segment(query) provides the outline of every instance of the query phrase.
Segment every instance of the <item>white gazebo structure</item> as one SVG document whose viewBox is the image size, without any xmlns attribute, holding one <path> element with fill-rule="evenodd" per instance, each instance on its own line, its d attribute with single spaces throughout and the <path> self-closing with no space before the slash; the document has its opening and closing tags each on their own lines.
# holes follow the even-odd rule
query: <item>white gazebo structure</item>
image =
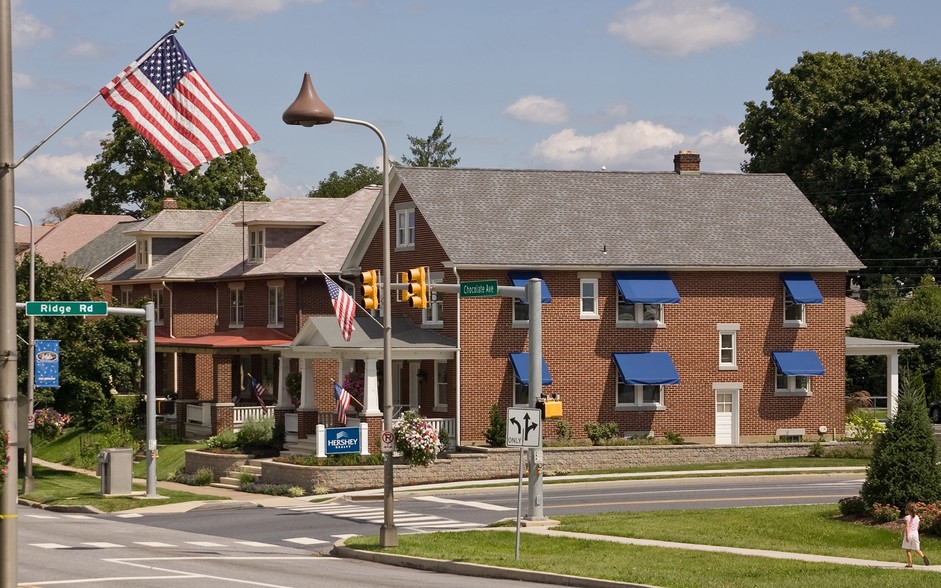
<svg viewBox="0 0 941 588">
<path fill-rule="evenodd" d="M 865 356 L 882 355 L 886 357 L 887 365 L 886 373 L 887 409 L 889 416 L 894 416 L 896 412 L 899 387 L 899 364 L 898 360 L 900 351 L 917 348 L 918 345 L 910 343 L 847 336 L 845 344 L 845 356 Z"/>
</svg>

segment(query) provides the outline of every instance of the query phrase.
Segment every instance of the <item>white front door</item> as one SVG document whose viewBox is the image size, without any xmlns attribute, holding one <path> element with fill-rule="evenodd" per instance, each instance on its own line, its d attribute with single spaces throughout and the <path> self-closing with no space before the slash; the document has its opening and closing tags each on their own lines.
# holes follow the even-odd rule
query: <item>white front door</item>
<svg viewBox="0 0 941 588">
<path fill-rule="evenodd" d="M 732 444 L 735 442 L 734 437 L 734 400 L 735 392 L 724 390 L 716 390 L 716 399 L 715 440 L 716 445 Z"/>
</svg>

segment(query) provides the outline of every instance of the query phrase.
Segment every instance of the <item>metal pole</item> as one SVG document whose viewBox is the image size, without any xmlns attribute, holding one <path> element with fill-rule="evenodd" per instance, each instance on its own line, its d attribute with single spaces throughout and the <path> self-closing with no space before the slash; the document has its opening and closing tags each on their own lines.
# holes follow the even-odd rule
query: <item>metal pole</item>
<svg viewBox="0 0 941 588">
<path fill-rule="evenodd" d="M 382 188 L 383 208 L 383 260 L 382 267 L 383 281 L 381 297 L 385 305 L 383 313 L 383 431 L 392 431 L 393 396 L 392 391 L 392 351 L 391 340 L 392 328 L 391 323 L 392 293 L 391 282 L 392 278 L 390 244 L 391 237 L 390 220 L 389 166 L 387 143 L 381 131 L 375 126 L 365 121 L 334 116 L 334 121 L 364 126 L 374 131 L 379 138 L 382 146 L 383 182 Z M 384 501 L 384 516 L 379 535 L 380 547 L 396 547 L 398 543 L 398 534 L 394 522 L 393 466 L 391 454 L 386 454 L 384 461 L 383 491 Z"/>
<path fill-rule="evenodd" d="M 28 350 L 27 415 L 31 423 L 34 409 L 35 375 L 35 316 L 29 314 L 28 321 Z M 34 491 L 32 432 L 32 427 L 28 426 L 26 432 L 22 434 L 25 441 L 25 469 L 22 490 L 24 494 Z M 20 211 L 26 215 L 30 224 L 30 262 L 29 285 L 29 302 L 35 301 L 35 254 L 34 225 L 32 217 L 28 211 L 21 207 L 15 205 L 15 209 Z"/>
<path fill-rule="evenodd" d="M 17 550 L 18 448 L 17 421 L 17 382 L 15 248 L 12 228 L 14 220 L 14 181 L 12 165 L 14 157 L 13 130 L 12 59 L 12 21 L 10 0 L 0 0 L 0 410 L 1 434 L 8 431 L 10 438 L 6 452 L 9 463 L 0 498 L 0 588 L 15 588 L 17 584 L 18 554 Z"/>
<path fill-rule="evenodd" d="M 533 277 L 528 283 L 529 321 L 529 408 L 536 408 L 536 399 L 542 396 L 542 347 L 541 338 L 542 328 L 541 324 L 542 306 L 542 280 Z M 544 520 L 543 505 L 542 446 L 542 437 L 539 441 L 539 448 L 529 448 L 528 505 L 528 520 Z"/>
<path fill-rule="evenodd" d="M 146 347 L 146 394 L 147 398 L 146 415 L 146 437 L 147 447 L 145 452 L 146 472 L 146 498 L 159 498 L 156 488 L 156 469 L 157 447 L 156 424 L 155 361 L 155 310 L 153 301 L 145 304 L 146 334 L 147 338 Z"/>
</svg>

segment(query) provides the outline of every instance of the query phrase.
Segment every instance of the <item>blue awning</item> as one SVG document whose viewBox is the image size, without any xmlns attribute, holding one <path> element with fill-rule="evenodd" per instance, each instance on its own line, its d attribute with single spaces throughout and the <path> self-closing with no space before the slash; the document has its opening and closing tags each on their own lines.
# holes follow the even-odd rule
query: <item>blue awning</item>
<svg viewBox="0 0 941 588">
<path fill-rule="evenodd" d="M 654 304 L 663 303 L 677 303 L 681 300 L 676 288 L 667 272 L 614 272 L 613 277 L 619 290 L 625 300 L 630 302 Z"/>
<path fill-rule="evenodd" d="M 679 383 L 679 375 L 668 352 L 626 352 L 612 354 L 614 360 L 624 381 L 633 385 L 652 385 L 675 384 Z"/>
<path fill-rule="evenodd" d="M 791 297 L 797 304 L 819 304 L 823 302 L 823 297 L 811 275 L 806 272 L 785 272 L 780 274 L 780 278 Z"/>
<path fill-rule="evenodd" d="M 517 378 L 524 385 L 529 386 L 529 352 L 520 352 L 518 353 L 510 353 L 509 357 L 514 369 Z M 544 356 L 542 359 L 542 381 L 543 385 L 547 385 L 552 384 L 552 379 Z"/>
<path fill-rule="evenodd" d="M 536 272 L 515 271 L 508 274 L 511 285 L 519 287 L 526 287 L 529 280 L 533 278 L 537 278 L 542 279 L 541 272 Z M 545 304 L 551 302 L 551 296 L 545 280 L 543 280 L 541 285 L 542 287 L 542 303 Z M 527 299 L 525 296 L 521 299 L 523 303 L 528 303 Z"/>
<path fill-rule="evenodd" d="M 824 375 L 824 368 L 815 351 L 778 351 L 772 353 L 772 358 L 781 374 L 792 376 L 820 376 Z"/>
</svg>

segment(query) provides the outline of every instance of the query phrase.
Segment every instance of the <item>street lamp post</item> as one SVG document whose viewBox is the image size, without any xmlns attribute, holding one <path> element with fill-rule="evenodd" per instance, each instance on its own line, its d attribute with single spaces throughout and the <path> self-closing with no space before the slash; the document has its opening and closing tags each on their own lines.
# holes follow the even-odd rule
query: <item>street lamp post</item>
<svg viewBox="0 0 941 588">
<path fill-rule="evenodd" d="M 31 423 L 34 408 L 35 352 L 35 317 L 31 314 L 28 318 L 28 354 L 27 363 L 28 367 L 27 398 L 27 416 Z M 32 432 L 32 427 L 27 426 L 27 431 L 21 433 L 20 438 L 25 440 L 25 465 L 22 490 L 24 494 L 34 491 Z M 30 262 L 29 285 L 29 301 L 35 301 L 35 254 L 34 225 L 31 213 L 19 206 L 14 206 L 14 210 L 18 210 L 28 217 L 30 229 Z"/>
<path fill-rule="evenodd" d="M 305 73 L 301 88 L 296 99 L 283 113 L 282 120 L 288 125 L 299 125 L 307 127 L 334 122 L 340 122 L 364 126 L 372 130 L 379 137 L 382 148 L 382 165 L 383 231 L 382 298 L 387 306 L 383 313 L 383 430 L 392 431 L 392 391 L 391 308 L 391 267 L 390 244 L 391 236 L 390 223 L 389 164 L 387 143 L 381 131 L 372 124 L 361 120 L 338 117 L 331 110 L 320 98 L 313 87 L 309 73 Z M 394 523 L 393 466 L 391 455 L 386 455 L 384 462 L 384 520 L 379 537 L 381 547 L 396 547 L 398 542 L 397 530 Z"/>
</svg>

